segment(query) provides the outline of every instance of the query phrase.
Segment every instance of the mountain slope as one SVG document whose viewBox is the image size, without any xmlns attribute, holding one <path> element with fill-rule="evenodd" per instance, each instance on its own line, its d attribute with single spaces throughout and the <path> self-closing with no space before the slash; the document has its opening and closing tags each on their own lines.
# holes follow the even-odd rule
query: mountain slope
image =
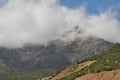
<svg viewBox="0 0 120 80">
<path fill-rule="evenodd" d="M 17 71 L 5 73 L 0 73 L 0 80 L 37 80 L 39 78 L 46 77 L 44 76 L 49 76 L 55 73 L 56 71 L 48 69 L 44 69 L 46 70 L 41 70 L 27 71 Z"/>
<path fill-rule="evenodd" d="M 58 38 L 52 41 L 45 45 L 38 44 L 36 45 L 28 44 L 21 48 L 11 48 L 11 49 L 0 47 L 0 78 L 2 78 L 2 80 L 9 80 L 7 79 L 14 80 L 19 80 L 17 79 L 24 80 L 35 80 L 36 78 L 40 78 L 54 73 L 58 70 L 59 70 L 69 65 L 76 63 L 80 61 L 84 58 L 92 55 L 101 53 L 102 51 L 110 49 L 112 46 L 116 45 L 116 44 L 106 41 L 102 39 L 97 38 L 90 36 L 85 37 L 81 37 L 83 32 L 83 31 L 78 29 L 78 27 L 76 27 L 76 28 L 72 30 L 65 33 Z M 80 35 L 78 37 L 74 36 L 76 35 Z M 73 39 L 70 39 L 71 38 Z M 46 71 L 47 70 L 49 71 Z M 54 71 L 51 71 L 52 70 Z M 13 77 L 14 76 L 16 77 Z"/>
<path fill-rule="evenodd" d="M 109 50 L 108 51 L 104 51 L 102 54 L 98 54 L 94 56 L 86 58 L 81 64 L 76 64 L 77 66 L 85 63 L 89 61 L 96 61 L 90 65 L 88 65 L 85 67 L 83 67 L 83 68 L 76 71 L 77 67 L 76 69 L 74 65 L 71 70 L 68 71 L 71 72 L 70 74 L 60 78 L 57 80 L 84 80 L 88 79 L 89 80 L 88 78 L 90 78 L 90 80 L 97 80 L 95 79 L 99 80 L 98 77 L 98 75 L 103 75 L 101 76 L 102 80 L 107 80 L 112 78 L 112 80 L 120 80 L 120 76 L 119 78 L 120 72 L 119 73 L 120 69 L 120 44 L 117 44 L 119 45 L 113 47 Z M 50 79 L 53 80 L 54 80 L 54 76 L 53 78 Z M 57 77 L 59 75 L 58 73 Z M 115 71 L 112 71 L 113 70 Z M 107 76 L 108 75 L 110 76 Z M 94 77 L 91 77 L 92 76 Z"/>
<path fill-rule="evenodd" d="M 76 72 L 82 69 L 87 66 L 89 66 L 95 62 L 96 61 L 87 61 L 83 63 L 76 65 L 78 64 L 75 64 L 71 66 L 69 66 L 64 70 L 63 71 L 52 78 L 50 79 L 53 80 L 58 80 L 63 77 L 66 76 L 68 76 L 74 72 Z"/>
<path fill-rule="evenodd" d="M 108 42 L 104 40 L 91 37 L 87 38 L 88 39 L 83 40 L 79 38 L 73 41 L 67 42 L 66 42 L 62 40 L 56 40 L 51 42 L 47 45 L 46 46 L 42 45 L 29 45 L 22 48 L 12 49 L 0 48 L 0 58 L 8 67 L 13 68 L 19 70 L 27 70 L 44 69 L 48 68 L 51 69 L 60 69 L 75 62 L 80 60 L 85 57 L 96 54 L 101 53 L 101 52 L 110 48 L 115 45 L 115 44 Z"/>
<path fill-rule="evenodd" d="M 85 75 L 81 77 L 76 78 L 75 80 L 120 80 L 120 68 L 119 70 L 105 71 L 100 72 L 95 74 L 96 73 L 90 73 Z"/>
</svg>

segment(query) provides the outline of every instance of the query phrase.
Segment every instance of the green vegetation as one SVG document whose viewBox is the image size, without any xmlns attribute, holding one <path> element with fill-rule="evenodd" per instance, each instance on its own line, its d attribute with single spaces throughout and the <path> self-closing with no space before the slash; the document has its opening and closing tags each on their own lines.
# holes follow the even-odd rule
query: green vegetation
<svg viewBox="0 0 120 80">
<path fill-rule="evenodd" d="M 76 64 L 71 65 L 73 66 L 68 66 L 66 69 L 70 70 L 68 71 L 73 71 L 79 66 Z"/>
<path fill-rule="evenodd" d="M 85 74 L 86 74 L 87 70 L 88 72 L 88 67 L 86 67 L 81 70 L 73 73 L 67 76 L 60 79 L 61 80 L 74 80 L 76 77 L 81 76 Z"/>
<path fill-rule="evenodd" d="M 2 63 L 0 63 L 0 73 L 3 73 L 8 72 L 13 70 L 11 69 L 9 69 L 9 67 Z"/>
<path fill-rule="evenodd" d="M 72 80 L 76 78 L 77 77 L 79 77 L 89 72 L 95 73 L 103 71 L 108 71 L 113 70 L 120 69 L 120 44 L 116 45 L 118 46 L 115 46 L 109 50 L 108 51 L 104 51 L 102 54 L 98 54 L 91 57 L 89 57 L 83 60 L 82 62 L 88 61 L 91 60 L 95 60 L 97 61 L 88 67 L 86 67 L 81 70 L 77 72 L 75 72 L 65 77 L 60 79 L 61 80 Z"/>
<path fill-rule="evenodd" d="M 77 78 L 78 72 L 75 72 L 67 76 L 60 79 L 61 80 L 74 80 L 75 78 L 76 76 Z"/>
<path fill-rule="evenodd" d="M 37 70 L 35 71 L 26 71 L 16 72 L 4 73 L 0 73 L 0 80 L 35 80 L 39 79 L 43 77 L 49 76 L 55 73 L 57 71 L 51 70 Z"/>
</svg>

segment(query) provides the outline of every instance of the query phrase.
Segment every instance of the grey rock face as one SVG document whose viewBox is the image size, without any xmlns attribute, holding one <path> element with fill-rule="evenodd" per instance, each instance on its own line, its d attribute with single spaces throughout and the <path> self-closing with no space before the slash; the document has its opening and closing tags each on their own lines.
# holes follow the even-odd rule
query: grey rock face
<svg viewBox="0 0 120 80">
<path fill-rule="evenodd" d="M 44 69 L 50 68 L 53 69 L 59 69 L 71 64 L 88 56 L 100 53 L 103 51 L 108 49 L 115 45 L 115 44 L 109 42 L 102 39 L 92 38 L 94 37 L 90 37 L 84 40 L 80 39 L 80 38 L 70 42 L 65 42 L 61 40 L 57 40 L 50 42 L 47 46 L 39 45 L 31 45 L 23 47 L 24 48 L 12 49 L 0 48 L 0 60 L 2 60 L 5 64 L 11 68 L 17 69 L 20 70 L 27 70 Z"/>
</svg>

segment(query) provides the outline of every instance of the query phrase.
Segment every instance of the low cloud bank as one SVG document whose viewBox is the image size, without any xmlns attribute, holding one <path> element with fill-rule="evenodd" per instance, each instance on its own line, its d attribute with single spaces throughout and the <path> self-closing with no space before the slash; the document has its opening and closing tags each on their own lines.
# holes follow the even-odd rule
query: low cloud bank
<svg viewBox="0 0 120 80">
<path fill-rule="evenodd" d="M 77 25 L 81 28 L 79 29 L 83 29 L 85 32 L 84 34 L 90 35 L 107 40 L 113 42 L 120 42 L 120 35 L 119 37 L 120 31 L 120 24 L 118 20 L 117 19 L 116 13 L 115 13 L 110 10 L 105 11 L 98 14 L 87 14 L 85 10 L 86 10 L 84 6 L 81 6 L 75 9 L 71 9 L 64 6 L 60 5 L 58 0 L 8 0 L 8 1 L 4 6 L 0 8 L 0 47 L 4 47 L 11 48 L 21 47 L 25 44 L 30 44 L 28 43 L 35 44 L 45 44 L 50 41 L 61 35 L 63 33 L 70 30 L 75 26 Z"/>
</svg>

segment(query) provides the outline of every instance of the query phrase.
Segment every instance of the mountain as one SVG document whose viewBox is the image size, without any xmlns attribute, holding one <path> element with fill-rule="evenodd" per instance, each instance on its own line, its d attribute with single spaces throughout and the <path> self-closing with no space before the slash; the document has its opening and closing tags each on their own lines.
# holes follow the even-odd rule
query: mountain
<svg viewBox="0 0 120 80">
<path fill-rule="evenodd" d="M 46 68 L 53 69 L 60 69 L 75 62 L 80 60 L 85 57 L 96 54 L 101 53 L 101 52 L 110 48 L 114 45 L 114 44 L 101 39 L 94 38 L 92 37 L 85 39 L 87 40 L 77 39 L 76 40 L 69 42 L 65 42 L 60 40 L 56 40 L 52 42 L 45 46 L 43 45 L 37 45 L 33 46 L 33 45 L 26 46 L 22 48 L 12 49 L 0 48 L 0 58 L 1 62 L 8 66 L 8 67 L 19 70 L 27 70 L 44 69 L 48 69 Z"/>
<path fill-rule="evenodd" d="M 56 74 L 56 75 L 49 77 L 49 80 L 120 80 L 120 44 L 117 45 L 108 50 L 101 53 L 102 54 L 97 54 L 84 59 L 81 63 L 77 64 L 75 64 L 71 66 L 66 67 L 64 70 L 59 73 Z M 48 80 L 47 78 L 46 80 Z"/>
<path fill-rule="evenodd" d="M 29 45 L 25 46 L 22 48 L 11 49 L 3 48 L 1 46 L 0 51 L 0 78 L 3 80 L 36 80 L 36 79 L 51 75 L 56 73 L 56 71 L 61 69 L 69 65 L 76 63 L 80 61 L 84 58 L 88 56 L 89 56 L 101 53 L 101 52 L 110 48 L 116 44 L 111 43 L 102 39 L 92 38 L 94 37 L 90 37 L 84 40 L 83 40 L 79 38 L 73 41 L 65 42 L 67 41 L 58 40 L 58 39 L 49 43 L 48 45 Z"/>
<path fill-rule="evenodd" d="M 50 75 L 50 74 L 54 74 L 57 71 L 69 65 L 80 62 L 82 59 L 93 55 L 101 53 L 103 51 L 105 51 L 116 45 L 115 43 L 112 43 L 108 41 L 90 36 L 82 37 L 84 31 L 80 29 L 79 30 L 77 26 L 74 29 L 62 34 L 62 35 L 45 45 L 38 44 L 36 45 L 28 44 L 21 48 L 8 48 L 0 47 L 0 73 L 2 80 L 35 80 L 35 79 Z"/>
</svg>

